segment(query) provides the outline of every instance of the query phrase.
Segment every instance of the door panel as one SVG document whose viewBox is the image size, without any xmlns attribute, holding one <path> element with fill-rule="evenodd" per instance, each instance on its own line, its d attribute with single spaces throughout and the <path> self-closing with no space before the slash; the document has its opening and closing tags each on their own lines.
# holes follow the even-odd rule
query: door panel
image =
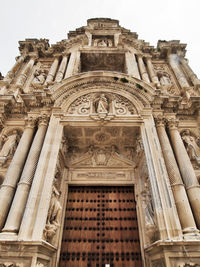
<svg viewBox="0 0 200 267">
<path fill-rule="evenodd" d="M 140 249 L 139 238 L 133 187 L 107 186 L 88 186 L 90 187 L 83 186 L 81 187 L 73 186 L 69 188 L 62 243 L 60 259 L 60 267 L 105 267 L 106 264 L 110 264 L 110 267 L 142 267 Z"/>
</svg>

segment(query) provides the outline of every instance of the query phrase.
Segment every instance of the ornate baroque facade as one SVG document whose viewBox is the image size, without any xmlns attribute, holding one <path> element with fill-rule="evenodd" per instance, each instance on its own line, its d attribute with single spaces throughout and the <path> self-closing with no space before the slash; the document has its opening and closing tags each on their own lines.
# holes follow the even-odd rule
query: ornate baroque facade
<svg viewBox="0 0 200 267">
<path fill-rule="evenodd" d="M 89 19 L 87 25 L 69 33 L 68 38 L 50 46 L 47 39 L 28 39 L 19 42 L 20 55 L 13 67 L 0 82 L 0 121 L 1 125 L 0 170 L 0 266 L 10 267 L 103 266 L 108 266 L 185 267 L 200 266 L 200 185 L 200 133 L 199 129 L 200 117 L 200 82 L 189 66 L 185 54 L 186 45 L 176 41 L 158 41 L 157 49 L 140 39 L 136 34 L 120 26 L 117 20 L 101 19 Z M 92 222 L 91 230 L 84 221 Z M 82 221 L 77 231 L 77 222 Z M 106 250 L 111 242 L 110 251 Z M 131 216 L 125 214 L 130 211 Z M 83 237 L 86 231 L 88 236 Z M 128 203 L 122 207 L 123 202 Z M 126 236 L 128 230 L 132 231 Z"/>
</svg>

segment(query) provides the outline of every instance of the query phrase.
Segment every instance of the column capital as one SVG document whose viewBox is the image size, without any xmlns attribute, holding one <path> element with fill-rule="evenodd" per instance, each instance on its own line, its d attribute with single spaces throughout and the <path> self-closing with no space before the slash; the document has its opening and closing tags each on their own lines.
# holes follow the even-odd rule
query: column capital
<svg viewBox="0 0 200 267">
<path fill-rule="evenodd" d="M 38 126 L 43 125 L 47 126 L 45 125 L 47 125 L 49 120 L 49 116 L 45 114 L 43 114 L 39 116 L 38 119 Z"/>
<path fill-rule="evenodd" d="M 27 117 L 25 120 L 25 128 L 34 128 L 35 127 L 36 119 L 32 117 Z"/>
<path fill-rule="evenodd" d="M 170 130 L 175 130 L 176 129 L 177 131 L 178 128 L 179 120 L 175 118 L 171 118 L 167 119 L 167 125 Z"/>
<path fill-rule="evenodd" d="M 160 115 L 156 117 L 154 117 L 156 127 L 165 127 L 167 123 L 167 120 L 164 116 Z"/>
</svg>

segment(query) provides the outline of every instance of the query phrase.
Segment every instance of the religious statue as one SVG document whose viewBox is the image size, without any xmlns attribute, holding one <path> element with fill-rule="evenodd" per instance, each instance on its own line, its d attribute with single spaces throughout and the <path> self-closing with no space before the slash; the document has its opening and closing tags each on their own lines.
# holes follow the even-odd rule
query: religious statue
<svg viewBox="0 0 200 267">
<path fill-rule="evenodd" d="M 52 189 L 52 193 L 49 210 L 48 212 L 47 221 L 44 231 L 44 236 L 47 241 L 51 240 L 56 233 L 57 230 L 60 225 L 60 220 L 61 212 L 62 208 L 59 200 L 60 196 L 60 193 L 56 187 L 56 183 L 57 179 L 54 179 L 54 183 Z"/>
<path fill-rule="evenodd" d="M 200 167 L 200 147 L 198 146 L 196 138 L 193 136 L 191 134 L 190 130 L 185 130 L 182 135 L 182 140 L 184 141 L 186 148 L 188 154 L 191 161 L 194 160 Z"/>
<path fill-rule="evenodd" d="M 40 86 L 44 84 L 46 78 L 46 74 L 44 70 L 39 70 L 41 71 L 36 70 L 34 74 L 35 77 L 34 78 L 32 82 L 32 84 L 35 88 L 36 87 Z"/>
<path fill-rule="evenodd" d="M 1 144 L 2 142 L 2 147 L 0 153 L 1 164 L 4 164 L 9 157 L 13 155 L 17 147 L 18 141 L 19 141 L 18 138 L 19 138 L 18 133 L 15 129 L 10 136 L 3 135 L 2 137 Z"/>
<path fill-rule="evenodd" d="M 105 94 L 102 93 L 95 101 L 95 109 L 97 113 L 108 113 L 108 110 L 109 106 L 107 96 L 106 98 Z"/>
</svg>

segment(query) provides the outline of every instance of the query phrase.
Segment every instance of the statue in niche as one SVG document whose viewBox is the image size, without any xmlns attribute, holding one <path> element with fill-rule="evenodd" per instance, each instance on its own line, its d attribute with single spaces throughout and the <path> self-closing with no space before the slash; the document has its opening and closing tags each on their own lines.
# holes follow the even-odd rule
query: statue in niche
<svg viewBox="0 0 200 267">
<path fill-rule="evenodd" d="M 167 89 L 171 87 L 172 85 L 169 74 L 165 72 L 159 72 L 158 75 L 159 80 L 161 85 L 165 88 Z"/>
<path fill-rule="evenodd" d="M 193 135 L 192 137 L 190 130 L 185 130 L 182 135 L 182 140 L 183 140 L 186 147 L 187 152 L 191 161 L 196 161 L 197 164 L 200 168 L 200 148 L 197 142 L 200 139 L 196 139 Z"/>
<path fill-rule="evenodd" d="M 59 200 L 60 198 L 60 193 L 57 188 L 57 180 L 55 177 L 54 182 L 54 183 L 52 187 L 52 192 L 50 204 L 48 213 L 47 218 L 47 222 L 44 231 L 44 236 L 47 241 L 51 241 L 52 239 L 55 235 L 60 225 L 60 221 L 61 213 L 62 208 Z"/>
<path fill-rule="evenodd" d="M 95 104 L 95 111 L 98 113 L 108 113 L 109 105 L 107 97 L 106 98 L 105 94 L 102 93 L 94 102 Z"/>
<path fill-rule="evenodd" d="M 46 74 L 44 70 L 36 70 L 34 74 L 34 78 L 32 82 L 32 84 L 35 88 L 36 87 L 43 85 L 46 79 Z"/>
<path fill-rule="evenodd" d="M 9 158 L 13 156 L 18 144 L 19 140 L 19 136 L 17 131 L 15 129 L 10 136 L 3 135 L 2 138 L 1 143 L 2 147 L 0 153 L 0 157 L 1 165 L 3 165 L 7 160 Z"/>
</svg>

